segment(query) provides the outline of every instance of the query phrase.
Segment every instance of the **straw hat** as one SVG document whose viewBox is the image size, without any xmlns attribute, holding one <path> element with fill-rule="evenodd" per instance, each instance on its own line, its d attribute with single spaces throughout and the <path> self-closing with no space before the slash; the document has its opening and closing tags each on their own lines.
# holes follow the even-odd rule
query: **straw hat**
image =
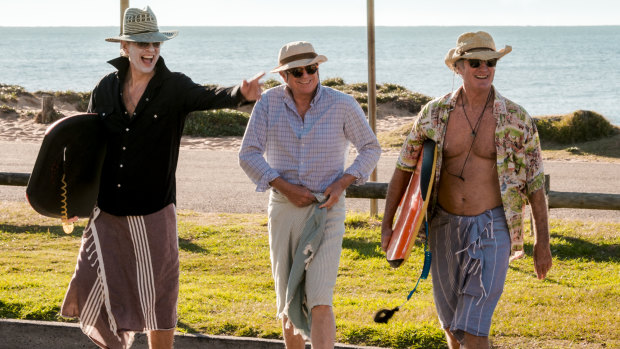
<svg viewBox="0 0 620 349">
<path fill-rule="evenodd" d="M 279 66 L 273 69 L 270 73 L 274 73 L 297 67 L 301 67 L 311 65 L 316 63 L 319 64 L 327 61 L 327 57 L 317 54 L 310 43 L 303 41 L 299 41 L 295 42 L 292 42 L 285 45 L 280 49 L 278 61 L 279 61 Z"/>
<path fill-rule="evenodd" d="M 497 51 L 493 38 L 487 32 L 481 31 L 475 32 L 477 33 L 470 32 L 460 35 L 458 39 L 456 48 L 451 48 L 445 58 L 445 64 L 452 70 L 456 72 L 455 67 L 455 63 L 460 59 L 479 59 L 483 60 L 498 59 L 512 51 L 512 47 L 507 45 L 501 50 Z"/>
<path fill-rule="evenodd" d="M 106 41 L 111 42 L 129 41 L 134 42 L 162 42 L 173 38 L 178 35 L 178 31 L 172 31 L 160 32 L 158 28 L 156 17 L 152 10 L 148 6 L 144 9 L 132 8 L 127 8 L 125 11 L 123 21 L 123 31 L 122 35 L 105 39 Z"/>
</svg>

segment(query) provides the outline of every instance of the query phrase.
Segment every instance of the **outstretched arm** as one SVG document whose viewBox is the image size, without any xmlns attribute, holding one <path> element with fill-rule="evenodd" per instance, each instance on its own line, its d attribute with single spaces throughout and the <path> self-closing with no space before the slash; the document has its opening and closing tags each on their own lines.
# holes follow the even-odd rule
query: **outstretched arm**
<svg viewBox="0 0 620 349">
<path fill-rule="evenodd" d="M 550 241 L 548 221 L 548 207 L 544 189 L 539 189 L 528 196 L 534 221 L 535 239 L 533 252 L 534 266 L 538 279 L 544 279 L 547 273 L 552 266 L 552 258 L 550 248 Z"/>
<path fill-rule="evenodd" d="M 389 184 L 386 198 L 384 214 L 381 230 L 381 247 L 383 251 L 387 252 L 388 245 L 393 232 L 392 228 L 395 214 L 402 197 L 406 190 L 413 172 L 404 171 L 396 168 Z"/>
</svg>

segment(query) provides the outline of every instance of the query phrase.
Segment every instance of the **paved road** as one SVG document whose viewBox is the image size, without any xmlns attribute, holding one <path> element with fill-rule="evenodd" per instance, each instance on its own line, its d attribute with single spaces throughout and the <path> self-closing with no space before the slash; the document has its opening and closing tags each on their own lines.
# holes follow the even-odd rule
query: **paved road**
<svg viewBox="0 0 620 349">
<path fill-rule="evenodd" d="M 255 192 L 255 187 L 242 171 L 237 164 L 237 153 L 232 151 L 194 150 L 181 150 L 177 178 L 178 205 L 180 209 L 190 209 L 202 212 L 265 213 L 269 194 Z M 569 162 L 545 162 L 546 173 L 551 176 L 551 190 L 556 191 L 603 193 L 613 193 L 620 194 L 620 164 Z M 38 143 L 0 142 L 0 172 L 31 172 L 39 147 Z M 581 219 L 620 222 L 620 211 L 592 210 L 552 209 L 551 218 Z M 388 182 L 391 176 L 396 158 L 395 156 L 382 156 L 378 168 L 378 182 Z M 24 187 L 0 186 L 0 200 L 17 201 L 24 201 Z M 348 211 L 369 212 L 369 201 L 364 199 L 347 199 Z M 383 211 L 384 200 L 379 200 L 379 211 Z"/>
</svg>

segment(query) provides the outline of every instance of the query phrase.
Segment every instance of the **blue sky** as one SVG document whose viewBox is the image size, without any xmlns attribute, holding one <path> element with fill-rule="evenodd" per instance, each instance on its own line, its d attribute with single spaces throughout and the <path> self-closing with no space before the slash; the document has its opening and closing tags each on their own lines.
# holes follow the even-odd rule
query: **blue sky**
<svg viewBox="0 0 620 349">
<path fill-rule="evenodd" d="M 463 1 L 449 0 L 427 1 L 403 0 L 375 0 L 375 25 L 403 26 L 436 25 L 442 26 L 459 25 L 620 25 L 620 0 L 475 0 Z M 160 26 L 316 26 L 329 25 L 366 26 L 366 0 L 315 0 L 311 1 L 289 0 L 154 0 L 147 1 L 130 0 L 130 6 L 142 8 L 148 4 L 155 11 Z M 118 26 L 120 14 L 120 0 L 0 0 L 0 26 Z"/>
</svg>

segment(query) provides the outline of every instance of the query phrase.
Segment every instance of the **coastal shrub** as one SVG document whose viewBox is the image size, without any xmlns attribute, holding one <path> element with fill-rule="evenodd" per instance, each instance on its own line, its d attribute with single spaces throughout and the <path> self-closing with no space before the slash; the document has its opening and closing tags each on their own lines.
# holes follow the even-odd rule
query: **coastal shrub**
<svg viewBox="0 0 620 349">
<path fill-rule="evenodd" d="M 249 120 L 249 114 L 244 112 L 230 109 L 218 109 L 220 110 L 199 111 L 190 113 L 187 118 L 184 130 L 184 135 L 204 137 L 239 136 L 243 136 L 247 124 Z"/>
<path fill-rule="evenodd" d="M 409 91 L 410 90 L 406 90 L 401 92 L 398 98 L 395 103 L 396 107 L 408 110 L 411 113 L 418 113 L 425 104 L 432 100 L 432 98 L 423 94 Z"/>
<path fill-rule="evenodd" d="M 7 103 L 6 102 L 16 101 L 18 96 L 25 93 L 25 89 L 23 87 L 15 85 L 0 84 L 0 101 Z"/>
<path fill-rule="evenodd" d="M 69 91 L 61 91 L 53 93 L 54 97 L 59 100 L 68 103 L 73 104 L 78 111 L 82 112 L 86 112 L 88 107 L 91 94 L 91 92 L 78 92 L 67 90 Z"/>
<path fill-rule="evenodd" d="M 604 117 L 596 112 L 583 110 L 579 110 L 565 115 L 557 116 L 548 116 L 535 118 L 536 125 L 538 129 L 541 140 L 564 144 L 568 144 L 596 140 L 614 135 L 617 131 L 615 127 Z"/>
<path fill-rule="evenodd" d="M 322 81 L 321 80 L 321 85 L 330 87 L 335 88 L 338 86 L 344 86 L 345 84 L 344 80 L 342 78 L 338 77 L 334 78 L 329 78 Z"/>
<path fill-rule="evenodd" d="M 275 79 L 267 79 L 263 84 L 263 88 L 264 90 L 268 89 L 281 85 L 281 82 Z"/>
<path fill-rule="evenodd" d="M 3 105 L 0 105 L 0 112 L 3 113 L 13 113 L 17 111 L 13 108 L 5 104 L 1 104 Z"/>
</svg>

